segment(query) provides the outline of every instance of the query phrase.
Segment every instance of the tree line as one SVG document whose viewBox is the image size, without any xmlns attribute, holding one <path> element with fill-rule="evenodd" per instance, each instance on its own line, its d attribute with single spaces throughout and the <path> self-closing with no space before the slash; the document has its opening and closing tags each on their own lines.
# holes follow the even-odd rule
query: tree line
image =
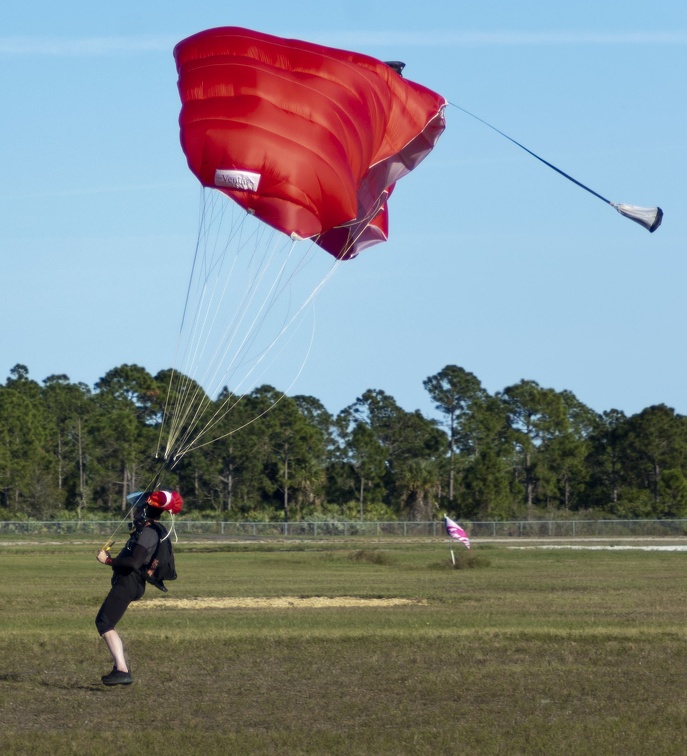
<svg viewBox="0 0 687 756">
<path fill-rule="evenodd" d="M 451 364 L 422 382 L 438 412 L 438 420 L 405 410 L 386 392 L 372 388 L 335 416 L 315 396 L 285 396 L 269 385 L 259 387 L 235 401 L 233 427 L 244 426 L 213 443 L 189 452 L 163 480 L 165 487 L 176 487 L 185 496 L 185 516 L 259 521 L 315 519 L 432 520 L 445 511 L 465 521 L 575 517 L 678 518 L 687 516 L 687 420 L 662 403 L 627 417 L 620 409 L 596 413 L 568 391 L 556 391 L 526 379 L 491 395 L 473 373 Z M 27 367 L 18 363 L 0 389 L 0 518 L 116 518 L 128 510 L 126 495 L 147 486 L 161 467 L 155 455 L 170 371 L 152 375 L 138 365 L 122 365 L 111 370 L 92 387 L 53 374 L 40 383 L 31 378 Z"/>
</svg>

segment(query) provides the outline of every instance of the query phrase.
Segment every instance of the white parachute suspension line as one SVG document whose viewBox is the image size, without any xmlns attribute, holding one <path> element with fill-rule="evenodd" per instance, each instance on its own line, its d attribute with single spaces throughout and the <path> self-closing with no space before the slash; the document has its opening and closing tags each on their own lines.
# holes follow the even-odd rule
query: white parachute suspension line
<svg viewBox="0 0 687 756">
<path fill-rule="evenodd" d="M 300 376 L 308 360 L 314 340 L 315 328 L 313 323 L 310 338 L 310 343 L 296 374 L 286 389 L 273 404 L 243 424 L 210 439 L 205 439 L 244 397 L 237 392 L 240 390 L 249 391 L 257 384 L 259 377 L 248 381 L 278 344 L 283 343 L 283 348 L 287 347 L 283 337 L 299 319 L 308 306 L 312 304 L 317 295 L 341 264 L 340 260 L 334 260 L 330 269 L 315 286 L 306 299 L 283 325 L 263 350 L 258 359 L 244 378 L 244 384 L 249 382 L 248 386 L 240 385 L 220 404 L 202 429 L 184 446 L 174 455 L 175 462 L 192 449 L 201 448 L 241 430 L 265 415 L 289 392 Z M 286 286 L 287 281 L 276 291 L 272 291 L 275 301 Z M 298 268 L 302 266 L 308 253 L 301 258 Z M 292 252 L 296 244 L 303 243 L 293 242 Z M 296 270 L 289 278 L 296 275 Z"/>
<path fill-rule="evenodd" d="M 188 449 L 184 449 L 178 456 L 179 460 L 188 450 L 201 448 L 228 437 L 254 423 L 266 415 L 280 403 L 286 396 L 298 379 L 307 362 L 314 340 L 315 327 L 313 323 L 309 348 L 304 358 L 298 371 L 285 391 L 281 392 L 276 400 L 258 414 L 243 423 L 220 435 L 212 438 L 201 443 L 197 443 L 200 439 L 202 435 L 199 435 Z M 218 421 L 224 417 L 238 404 L 242 397 L 238 397 L 236 401 L 218 418 Z"/>
<path fill-rule="evenodd" d="M 216 287 L 211 290 L 207 289 L 207 276 L 194 318 L 194 323 L 187 344 L 190 349 L 185 355 L 183 368 L 184 382 L 180 389 L 180 393 L 185 398 L 178 402 L 178 410 L 175 420 L 175 433 L 170 435 L 169 448 L 173 448 L 176 444 L 176 440 L 181 428 L 189 424 L 193 427 L 208 400 L 200 384 L 194 381 L 188 373 L 188 366 L 192 365 L 198 361 L 203 352 L 212 327 L 212 321 L 208 319 L 217 298 L 221 301 L 222 293 L 217 297 Z"/>
<path fill-rule="evenodd" d="M 234 349 L 234 339 L 243 324 L 250 306 L 254 302 L 261 283 L 265 280 L 267 271 L 275 260 L 274 254 L 257 265 L 258 275 L 252 282 L 246 293 L 246 298 L 237 312 L 237 319 L 227 328 L 226 337 L 218 348 L 218 354 L 212 362 L 218 366 L 210 378 L 213 385 L 219 371 L 219 365 L 223 363 L 232 348 L 233 348 L 233 355 L 225 372 L 229 371 L 243 354 L 245 349 L 254 339 L 258 324 L 264 320 L 265 310 L 269 309 L 275 298 L 275 290 L 287 264 L 288 258 L 293 251 L 293 242 L 274 281 L 270 286 L 264 298 L 252 320 L 248 325 L 239 344 Z"/>
<path fill-rule="evenodd" d="M 290 240 L 285 242 L 290 248 L 287 253 L 277 244 L 263 243 L 268 232 L 280 239 L 285 237 L 261 223 L 256 223 L 257 230 L 245 235 L 244 221 L 249 217 L 241 209 L 241 222 L 232 222 L 232 232 L 227 243 L 220 246 L 211 240 L 224 237 L 220 231 L 222 212 L 215 212 L 215 204 L 236 210 L 237 206 L 212 189 L 202 204 L 198 242 L 177 351 L 179 355 L 184 328 L 190 332 L 183 365 L 175 368 L 174 385 L 168 392 L 164 423 L 170 427 L 165 456 L 173 466 L 191 449 L 212 442 L 206 439 L 243 397 L 236 394 L 247 385 L 255 386 L 259 379 L 258 372 L 279 343 L 299 318 L 340 263 L 337 259 L 295 312 L 285 315 L 275 335 L 261 351 L 248 354 L 272 308 L 288 294 L 290 282 L 312 258 L 313 243 L 297 245 Z M 213 351 L 208 349 L 209 335 L 216 331 L 221 301 L 226 298 L 237 254 L 244 256 L 251 242 L 254 248 L 248 255 L 250 279 L 233 306 L 232 316 Z M 208 419 L 204 417 L 205 411 L 214 404 L 209 395 L 222 386 L 218 380 L 239 369 L 247 368 L 246 374 Z M 220 291 L 219 276 L 226 256 L 230 256 L 232 268 L 229 276 L 222 272 L 223 285 Z M 202 361 L 211 367 L 202 378 L 193 377 L 192 372 Z M 300 375 L 312 347 L 311 343 L 296 376 Z M 194 293 L 199 302 L 193 309 L 188 306 Z M 296 260 L 295 269 L 286 269 L 292 257 Z M 305 248 L 305 252 L 299 259 L 293 250 Z M 205 350 L 212 352 L 211 359 L 206 359 Z"/>
<path fill-rule="evenodd" d="M 228 431 L 204 441 L 202 439 L 211 433 L 219 424 L 241 401 L 244 397 L 239 394 L 232 393 L 219 406 L 205 425 L 202 430 L 196 433 L 186 446 L 182 446 L 174 455 L 174 465 L 178 462 L 180 458 L 192 449 L 201 448 L 233 434 L 242 428 L 246 427 L 265 415 L 270 410 L 286 395 L 300 375 L 307 361 L 312 346 L 313 336 L 311 336 L 310 345 L 295 376 L 285 391 L 280 394 L 279 398 L 263 411 L 254 417 L 240 425 Z M 258 381 L 254 381 L 248 389 L 252 388 Z"/>
<path fill-rule="evenodd" d="M 239 426 L 235 427 L 219 436 L 214 436 L 210 439 L 199 443 L 202 437 L 219 423 L 240 402 L 243 397 L 239 395 L 234 402 L 230 404 L 235 395 L 231 395 L 220 405 L 212 419 L 201 433 L 197 436 L 189 447 L 183 450 L 184 454 L 191 449 L 201 448 L 221 439 L 226 438 L 245 428 L 266 415 L 272 409 L 287 395 L 300 376 L 308 360 L 315 336 L 315 325 L 313 321 L 308 349 L 295 376 L 287 387 L 272 404 L 257 415 Z M 326 278 L 321 281 L 308 299 L 294 316 L 292 320 L 296 319 L 300 313 L 313 301 L 319 290 L 331 276 L 341 261 L 337 261 Z M 277 344 L 286 329 L 273 339 L 272 346 Z"/>
<path fill-rule="evenodd" d="M 201 274 L 196 272 L 205 261 L 206 253 L 200 258 L 199 253 L 206 248 L 209 228 L 217 222 L 214 218 L 208 221 L 208 203 L 203 201 L 202 191 L 199 207 L 198 233 L 181 322 L 177 342 L 174 363 L 170 376 L 158 441 L 156 456 L 158 458 L 165 426 L 169 425 L 167 447 L 173 444 L 177 433 L 176 429 L 181 421 L 179 417 L 184 404 L 178 401 L 173 405 L 171 418 L 169 414 L 171 397 L 177 380 L 179 384 L 177 390 L 180 395 L 184 395 L 190 390 L 191 382 L 178 365 L 185 325 L 189 316 L 189 306 L 194 284 Z"/>
<path fill-rule="evenodd" d="M 208 371 L 201 381 L 218 388 L 218 375 L 221 368 L 224 376 L 231 372 L 237 359 L 245 352 L 247 337 L 236 347 L 234 356 L 226 367 L 222 368 L 226 363 L 227 354 L 232 347 L 234 338 L 243 323 L 243 317 L 255 297 L 255 291 L 266 274 L 267 270 L 280 250 L 276 247 L 267 261 L 262 260 L 257 263 L 258 276 L 254 277 L 244 293 L 244 298 L 234 310 L 233 321 L 229 322 L 216 350 L 208 360 L 208 364 L 215 367 L 213 372 Z M 200 402 L 192 402 L 196 408 L 195 414 L 187 428 L 183 438 L 176 446 L 185 446 L 189 436 L 195 433 L 195 428 L 204 409 L 212 403 L 206 394 L 204 400 Z M 217 312 L 204 330 L 207 335 L 214 329 Z M 248 331 L 254 331 L 260 327 L 256 317 L 247 327 Z M 264 308 L 264 302 L 259 308 Z"/>
<path fill-rule="evenodd" d="M 242 212 L 240 221 L 232 222 L 229 238 L 219 247 L 218 240 L 222 238 L 222 219 L 229 202 L 217 202 L 217 193 L 212 192 L 202 198 L 201 204 L 203 208 L 200 221 L 198 249 L 203 251 L 203 255 L 195 261 L 188 290 L 195 290 L 197 297 L 182 364 L 176 371 L 178 377 L 177 399 L 171 420 L 166 454 L 177 445 L 177 439 L 182 428 L 190 424 L 192 430 L 204 408 L 211 401 L 204 392 L 202 385 L 204 378 L 198 383 L 190 373 L 189 368 L 199 363 L 213 328 L 214 322 L 234 271 L 230 270 L 229 274 L 220 276 L 225 258 L 232 245 L 242 246 L 242 233 L 246 216 Z M 189 319 L 186 312 L 179 335 L 179 345 L 184 337 L 184 326 Z M 223 280 L 223 290 L 218 292 L 219 284 Z M 173 393 L 175 387 L 171 385 L 169 393 Z M 214 212 L 218 206 L 221 212 Z"/>
<path fill-rule="evenodd" d="M 242 237 L 246 215 L 241 211 L 242 222 L 232 225 L 233 232 L 217 257 L 217 241 L 213 246 L 208 260 L 208 239 L 221 237 L 219 231 L 214 238 L 211 233 L 212 228 L 220 228 L 223 211 L 227 204 L 235 210 L 236 206 L 214 191 L 210 191 L 210 205 L 220 204 L 222 210 L 219 214 L 207 211 L 206 202 L 202 203 L 199 237 L 194 263 L 192 279 L 198 269 L 202 269 L 202 295 L 194 313 L 192 333 L 188 343 L 194 347 L 186 354 L 186 361 L 190 366 L 199 361 L 218 316 L 218 308 L 210 315 L 215 298 L 221 301 L 226 294 L 229 279 L 225 276 L 225 284 L 221 294 L 217 294 L 217 282 L 209 295 L 208 278 L 211 273 L 220 269 L 232 243 L 242 252 L 252 238 L 255 244 L 250 260 L 252 269 L 250 284 L 242 293 L 243 297 L 209 363 L 215 368 L 198 381 L 189 375 L 187 366 L 181 373 L 179 394 L 182 398 L 175 410 L 165 456 L 174 465 L 192 449 L 208 445 L 237 431 L 238 427 L 225 432 L 218 437 L 207 438 L 243 398 L 241 392 L 250 391 L 260 379 L 255 375 L 276 347 L 340 265 L 342 260 L 335 260 L 330 269 L 313 288 L 309 295 L 297 310 L 285 318 L 275 335 L 259 354 L 250 356 L 253 363 L 244 377 L 207 420 L 201 417 L 214 402 L 202 388 L 207 384 L 219 389 L 217 378 L 221 368 L 223 379 L 245 358 L 246 350 L 252 346 L 269 312 L 283 295 L 293 277 L 307 264 L 314 243 L 310 244 L 292 272 L 287 271 L 287 264 L 298 246 L 292 241 L 287 254 L 277 245 L 264 245 L 259 238 L 267 228 L 261 224 L 245 241 Z M 260 286 L 272 265 L 278 265 L 277 275 L 270 277 L 271 283 L 238 344 L 234 342 L 250 308 L 258 294 Z M 380 210 L 386 195 L 383 191 L 364 220 L 371 221 Z M 313 330 L 307 352 L 287 391 L 292 387 L 304 368 L 311 350 L 314 337 Z M 358 233 L 349 240 L 343 255 L 356 243 L 366 224 L 359 221 L 351 224 L 358 228 Z M 240 426 L 244 427 L 265 414 L 272 407 Z M 202 258 L 197 259 L 201 248 L 206 251 Z M 188 316 L 185 308 L 182 330 Z M 226 359 L 231 351 L 232 356 L 227 367 Z"/>
<path fill-rule="evenodd" d="M 256 337 L 259 324 L 264 321 L 264 309 L 274 293 L 273 287 L 266 296 L 253 320 L 248 326 L 242 340 L 234 350 L 228 366 L 224 370 L 224 374 L 230 372 L 235 362 L 245 351 Z M 214 374 L 210 378 L 211 385 L 215 385 L 220 367 L 232 346 L 236 330 L 232 329 L 224 341 L 224 347 L 222 355 L 216 357 L 210 362 L 216 366 Z M 195 438 L 199 438 L 211 431 L 216 424 L 227 413 L 220 410 L 226 407 L 229 400 L 228 398 L 206 423 L 204 427 Z M 232 395 L 239 393 L 252 374 L 257 368 L 264 357 L 269 348 L 263 352 L 263 354 L 239 384 L 235 386 Z M 249 290 L 251 294 L 250 301 L 255 287 L 251 286 Z M 238 328 L 241 324 L 243 318 L 239 318 Z M 238 399 L 231 407 L 237 406 Z M 273 342 L 279 339 L 280 332 Z M 240 310 L 246 312 L 242 306 Z M 259 318 L 262 312 L 263 318 Z"/>
<path fill-rule="evenodd" d="M 202 219 L 199 219 L 198 227 L 199 231 L 197 238 L 191 272 L 188 283 L 184 308 L 182 312 L 182 319 L 177 340 L 174 362 L 170 375 L 159 429 L 155 458 L 159 458 L 163 435 L 166 426 L 171 425 L 171 421 L 168 419 L 169 415 L 170 404 L 176 372 L 176 368 L 183 330 L 184 323 L 188 306 L 194 271 L 197 263 L 200 244 L 200 230 L 203 226 Z M 205 209 L 201 202 L 200 208 L 201 214 Z M 168 437 L 172 437 L 171 429 Z"/>
<path fill-rule="evenodd" d="M 310 344 L 307 353 L 296 375 L 286 390 L 275 403 L 251 420 L 217 437 L 202 443 L 196 443 L 238 404 L 242 397 L 238 396 L 234 402 L 226 409 L 235 394 L 230 395 L 218 409 L 203 431 L 197 436 L 195 440 L 183 453 L 187 452 L 192 448 L 201 448 L 215 441 L 229 436 L 263 416 L 276 405 L 293 386 L 304 368 L 314 340 L 314 323 Z M 307 306 L 313 302 L 318 292 L 327 282 L 341 263 L 341 259 L 336 261 L 329 272 L 313 290 L 308 298 L 294 315 L 292 319 L 272 341 L 270 348 L 278 342 L 286 329 L 301 313 Z M 379 196 L 371 209 L 363 219 L 369 223 L 379 212 L 387 195 L 385 190 Z M 357 234 L 351 238 L 344 250 L 344 254 L 353 246 L 364 231 L 366 224 L 358 223 L 359 230 Z"/>
</svg>

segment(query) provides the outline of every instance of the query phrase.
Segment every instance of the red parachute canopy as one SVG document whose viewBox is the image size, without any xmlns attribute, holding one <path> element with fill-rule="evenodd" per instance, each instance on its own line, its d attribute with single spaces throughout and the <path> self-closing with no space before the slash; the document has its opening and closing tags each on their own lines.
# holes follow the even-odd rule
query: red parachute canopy
<svg viewBox="0 0 687 756">
<path fill-rule="evenodd" d="M 368 245 L 387 239 L 387 199 L 396 181 L 416 167 L 429 153 L 444 129 L 444 98 L 422 86 L 404 79 L 389 65 L 367 56 L 234 27 L 224 27 L 201 32 L 180 42 L 174 50 L 182 108 L 180 115 L 181 143 L 190 168 L 204 186 L 217 188 L 264 222 L 294 238 L 311 238 L 337 258 L 351 258 Z"/>
</svg>

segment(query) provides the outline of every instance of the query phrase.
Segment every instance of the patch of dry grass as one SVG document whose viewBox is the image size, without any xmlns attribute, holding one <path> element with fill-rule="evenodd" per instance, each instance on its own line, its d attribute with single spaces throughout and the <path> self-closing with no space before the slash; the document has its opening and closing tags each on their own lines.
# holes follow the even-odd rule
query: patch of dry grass
<svg viewBox="0 0 687 756">
<path fill-rule="evenodd" d="M 285 609 L 359 607 L 369 608 L 399 606 L 414 604 L 423 604 L 427 602 L 398 598 L 363 598 L 348 596 L 337 596 L 333 597 L 319 596 L 302 597 L 298 596 L 284 596 L 280 597 L 197 597 L 185 599 L 166 598 L 162 599 L 144 599 L 132 605 L 134 611 L 147 610 L 174 609 L 202 610 L 207 609 L 237 609 L 242 608 Z"/>
</svg>

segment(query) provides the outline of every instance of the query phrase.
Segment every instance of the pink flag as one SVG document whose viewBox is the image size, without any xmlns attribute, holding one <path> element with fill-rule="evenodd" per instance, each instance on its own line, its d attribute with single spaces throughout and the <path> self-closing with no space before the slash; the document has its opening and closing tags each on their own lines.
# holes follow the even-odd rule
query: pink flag
<svg viewBox="0 0 687 756">
<path fill-rule="evenodd" d="M 444 522 L 448 535 L 464 544 L 469 551 L 470 548 L 470 541 L 468 536 L 464 529 L 446 515 L 444 518 Z"/>
</svg>

